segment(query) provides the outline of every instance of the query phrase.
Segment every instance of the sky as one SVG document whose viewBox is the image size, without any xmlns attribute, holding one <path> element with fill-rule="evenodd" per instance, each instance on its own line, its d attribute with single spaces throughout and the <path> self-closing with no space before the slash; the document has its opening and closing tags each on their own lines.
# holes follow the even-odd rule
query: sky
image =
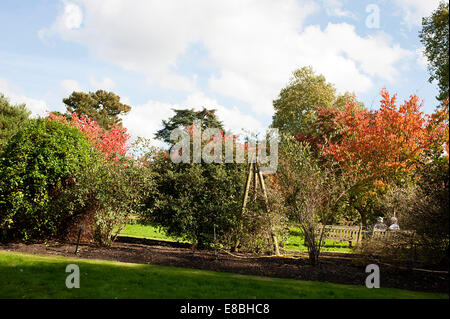
<svg viewBox="0 0 450 319">
<path fill-rule="evenodd" d="M 0 91 L 14 104 L 25 103 L 34 116 L 44 116 L 47 111 L 66 111 L 62 99 L 75 91 L 91 92 L 100 89 L 111 91 L 119 95 L 122 101 L 133 108 L 123 119 L 123 123 L 133 137 L 141 136 L 151 138 L 161 126 L 161 121 L 173 115 L 172 109 L 191 108 L 199 110 L 203 107 L 215 109 L 228 130 L 261 132 L 271 124 L 273 109 L 272 102 L 289 82 L 295 70 L 308 65 L 335 85 L 338 92 L 351 92 L 371 110 L 379 108 L 380 90 L 385 88 L 402 102 L 415 93 L 424 104 L 422 111 L 430 114 L 438 104 L 435 98 L 438 93 L 437 84 L 428 82 L 427 62 L 418 36 L 423 16 L 428 16 L 437 8 L 439 0 L 243 0 L 28 0 L 0 0 Z"/>
</svg>

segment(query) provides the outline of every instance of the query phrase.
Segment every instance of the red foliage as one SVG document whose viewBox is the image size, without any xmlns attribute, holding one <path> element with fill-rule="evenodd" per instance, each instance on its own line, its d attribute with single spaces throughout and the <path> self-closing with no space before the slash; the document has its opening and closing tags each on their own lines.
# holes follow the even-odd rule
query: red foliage
<svg viewBox="0 0 450 319">
<path fill-rule="evenodd" d="M 308 135 L 297 134 L 295 135 L 295 139 L 300 142 L 307 142 L 312 148 L 316 150 L 321 147 L 321 139 L 318 137 L 313 136 L 311 133 L 308 133 Z"/>
<path fill-rule="evenodd" d="M 48 120 L 53 120 L 61 122 L 77 128 L 81 131 L 92 144 L 95 147 L 101 151 L 107 159 L 111 159 L 118 161 L 119 157 L 125 155 L 128 150 L 126 145 L 129 138 L 130 137 L 125 128 L 115 125 L 108 130 L 101 128 L 97 122 L 84 115 L 79 116 L 75 113 L 73 113 L 69 122 L 66 117 L 56 115 L 50 112 L 48 116 Z"/>
<path fill-rule="evenodd" d="M 381 92 L 382 99 L 380 109 L 376 111 L 369 111 L 358 108 L 355 102 L 351 100 L 342 111 L 334 108 L 330 110 L 319 109 L 319 114 L 333 115 L 334 128 L 338 133 L 338 138 L 333 142 L 329 142 L 323 149 L 324 154 L 333 156 L 338 161 L 348 170 L 355 170 L 373 177 L 382 176 L 401 171 L 409 171 L 433 152 L 442 155 L 442 150 L 446 147 L 448 153 L 448 122 L 442 119 L 448 114 L 448 103 L 440 110 L 430 117 L 419 111 L 422 105 L 418 103 L 418 97 L 413 95 L 397 108 L 395 95 L 391 97 L 384 88 Z"/>
</svg>

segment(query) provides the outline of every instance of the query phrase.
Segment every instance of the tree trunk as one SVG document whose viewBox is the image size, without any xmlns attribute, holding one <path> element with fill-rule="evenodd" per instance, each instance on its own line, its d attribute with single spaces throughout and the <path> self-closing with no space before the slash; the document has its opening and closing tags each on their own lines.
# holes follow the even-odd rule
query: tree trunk
<svg viewBox="0 0 450 319">
<path fill-rule="evenodd" d="M 309 251 L 309 259 L 310 263 L 312 266 L 316 266 L 318 264 L 319 256 L 319 252 L 315 249 Z"/>
<path fill-rule="evenodd" d="M 316 244 L 315 234 L 314 233 L 314 229 L 309 227 L 307 228 L 302 226 L 305 238 L 304 241 L 308 248 L 309 260 L 309 261 L 312 266 L 316 266 L 318 263 L 320 250 L 318 248 Z"/>
<path fill-rule="evenodd" d="M 230 250 L 232 252 L 237 252 L 238 250 L 239 242 L 239 238 L 238 240 L 236 236 L 236 239 L 235 239 L 233 244 Z"/>
<path fill-rule="evenodd" d="M 367 220 L 365 212 L 364 213 L 361 209 L 357 209 L 357 210 L 361 217 L 361 221 L 362 225 L 364 228 L 365 229 L 367 229 Z"/>
</svg>

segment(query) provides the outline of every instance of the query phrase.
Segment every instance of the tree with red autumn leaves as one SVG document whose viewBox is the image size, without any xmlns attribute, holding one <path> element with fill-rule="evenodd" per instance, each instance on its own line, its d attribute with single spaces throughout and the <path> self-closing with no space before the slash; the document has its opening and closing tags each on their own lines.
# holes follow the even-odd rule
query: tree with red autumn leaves
<svg viewBox="0 0 450 319">
<path fill-rule="evenodd" d="M 124 156 L 128 150 L 127 143 L 130 137 L 127 133 L 127 129 L 121 126 L 115 124 L 107 130 L 103 128 L 95 121 L 84 115 L 79 116 L 77 113 L 72 113 L 69 121 L 65 116 L 49 113 L 48 119 L 58 121 L 79 129 L 91 143 L 94 146 L 104 154 L 105 158 L 112 159 L 116 161 L 118 160 L 120 156 Z"/>
<path fill-rule="evenodd" d="M 419 110 L 424 103 L 419 104 L 417 95 L 413 95 L 401 105 L 397 106 L 396 95 L 391 96 L 384 88 L 381 92 L 380 110 L 370 111 L 358 108 L 353 100 L 349 101 L 343 110 L 336 109 L 328 110 L 317 108 L 320 114 L 333 112 L 332 122 L 337 133 L 335 137 L 323 146 L 323 154 L 332 156 L 348 171 L 356 170 L 370 179 L 386 178 L 400 172 L 409 172 L 425 161 L 429 160 L 431 155 L 448 156 L 448 122 L 445 121 L 445 117 L 448 112 L 448 101 L 430 117 Z"/>
<path fill-rule="evenodd" d="M 105 130 L 94 120 L 83 114 L 80 116 L 76 113 L 66 116 L 56 115 L 50 112 L 47 120 L 51 122 L 61 122 L 82 132 L 87 141 L 99 151 L 100 157 L 96 156 L 94 160 L 76 174 L 70 187 L 65 187 L 53 201 L 65 209 L 84 214 L 92 214 L 96 224 L 86 225 L 92 229 L 93 239 L 102 244 L 109 245 L 116 239 L 119 233 L 123 230 L 131 216 L 138 213 L 144 199 L 152 190 L 152 174 L 148 162 L 147 154 L 148 148 L 144 139 L 139 139 L 131 145 L 130 152 L 137 152 L 135 157 L 127 153 L 129 148 L 127 144 L 129 137 L 126 129 L 116 123 Z"/>
<path fill-rule="evenodd" d="M 343 109 L 336 108 L 318 108 L 319 122 L 329 128 L 324 136 L 312 137 L 296 137 L 300 140 L 305 139 L 311 143 L 319 150 L 320 156 L 329 157 L 338 162 L 342 168 L 344 174 L 358 176 L 358 182 L 353 189 L 356 201 L 372 196 L 378 191 L 383 190 L 386 184 L 395 180 L 402 176 L 410 175 L 416 171 L 418 167 L 437 158 L 445 157 L 448 163 L 448 100 L 430 116 L 420 111 L 422 104 L 415 94 L 398 107 L 396 94 L 392 96 L 384 88 L 381 92 L 380 110 L 370 111 L 358 106 L 354 99 L 349 100 Z M 357 209 L 361 215 L 363 224 L 366 224 L 366 214 L 361 209 Z"/>
</svg>

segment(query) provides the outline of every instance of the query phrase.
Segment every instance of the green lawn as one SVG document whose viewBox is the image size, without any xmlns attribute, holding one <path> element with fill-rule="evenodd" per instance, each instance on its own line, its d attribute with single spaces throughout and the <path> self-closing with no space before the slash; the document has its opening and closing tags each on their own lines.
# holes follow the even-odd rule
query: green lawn
<svg viewBox="0 0 450 319">
<path fill-rule="evenodd" d="M 239 275 L 235 274 L 171 267 L 125 263 L 74 258 L 34 255 L 3 251 L 0 250 L 0 298 L 162 298 L 166 299 L 175 298 L 274 298 L 287 298 L 291 299 L 312 298 L 448 298 L 447 294 L 427 293 L 385 288 L 375 289 L 369 289 L 363 286 L 342 285 L 338 284 Z M 65 269 L 68 264 L 77 264 L 80 268 L 80 288 L 67 289 L 65 285 L 66 275 Z"/>
<path fill-rule="evenodd" d="M 304 237 L 299 228 L 295 227 L 289 227 L 289 235 L 288 240 L 285 246 L 285 250 L 291 250 L 295 251 L 306 252 L 307 248 L 304 244 Z M 349 246 L 349 242 L 342 242 L 326 240 L 323 243 L 323 245 L 320 251 L 331 252 L 350 253 L 352 250 Z"/>
<path fill-rule="evenodd" d="M 132 224 L 128 224 L 122 231 L 119 235 L 134 237 L 154 239 L 170 241 L 177 241 L 177 239 L 166 235 L 164 231 L 160 230 L 156 227 L 150 225 Z"/>
<path fill-rule="evenodd" d="M 129 224 L 121 233 L 121 235 L 125 236 L 146 238 L 170 241 L 178 241 L 177 239 L 166 235 L 163 230 L 160 230 L 156 227 L 149 225 L 133 224 Z M 303 236 L 298 228 L 294 227 L 289 227 L 290 234 L 288 240 L 284 248 L 289 251 L 293 251 L 306 252 L 307 248 L 304 244 L 304 240 Z M 352 250 L 349 246 L 348 242 L 343 242 L 325 241 L 323 246 L 322 251 L 335 252 L 348 253 L 352 251 Z"/>
</svg>

